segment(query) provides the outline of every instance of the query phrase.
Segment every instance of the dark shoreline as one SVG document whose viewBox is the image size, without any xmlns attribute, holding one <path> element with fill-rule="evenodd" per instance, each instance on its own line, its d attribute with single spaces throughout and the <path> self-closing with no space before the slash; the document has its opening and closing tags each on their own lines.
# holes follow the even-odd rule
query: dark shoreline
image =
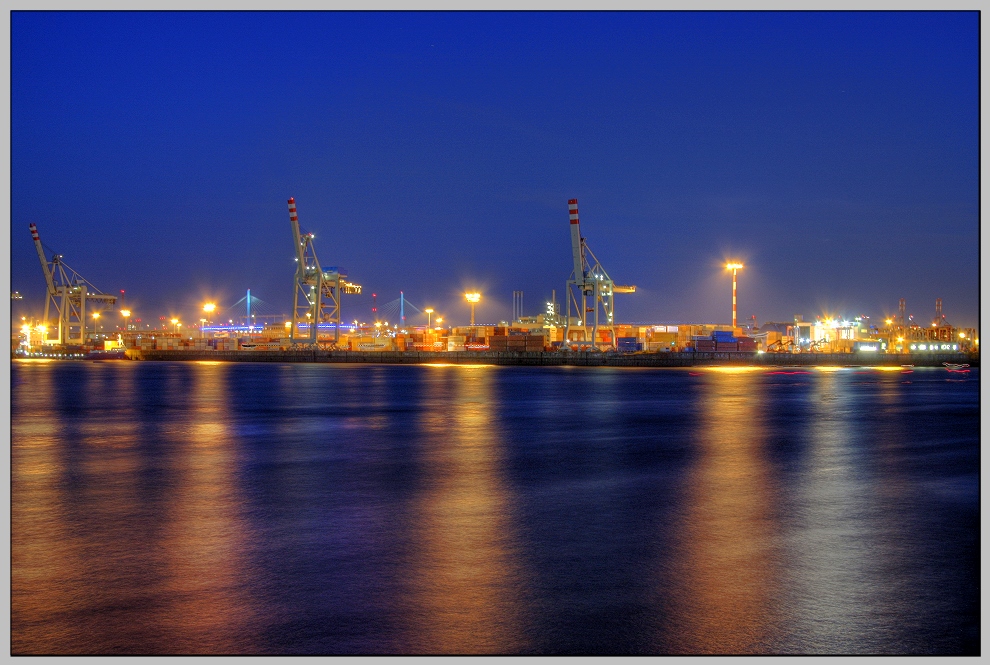
<svg viewBox="0 0 990 665">
<path fill-rule="evenodd" d="M 702 352 L 696 353 L 648 353 L 626 354 L 600 353 L 500 352 L 389 352 L 328 351 L 319 349 L 301 349 L 289 351 L 139 350 L 132 349 L 127 352 L 128 359 L 148 361 L 296 362 L 376 364 L 469 364 L 519 366 L 587 366 L 654 367 L 755 366 L 779 367 L 798 366 L 831 366 L 854 367 L 913 365 L 919 367 L 941 367 L 945 362 L 979 367 L 979 354 L 948 353 L 927 355 L 846 353 L 842 354 L 803 353 L 799 354 Z"/>
</svg>

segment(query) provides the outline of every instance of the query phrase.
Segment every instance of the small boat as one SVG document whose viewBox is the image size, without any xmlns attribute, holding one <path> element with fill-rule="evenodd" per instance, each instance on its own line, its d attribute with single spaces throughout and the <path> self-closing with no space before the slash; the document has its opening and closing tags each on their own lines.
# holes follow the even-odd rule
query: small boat
<svg viewBox="0 0 990 665">
<path fill-rule="evenodd" d="M 945 366 L 947 370 L 952 371 L 962 371 L 966 370 L 970 367 L 969 364 L 958 364 L 946 362 L 942 362 L 943 366 Z"/>
</svg>

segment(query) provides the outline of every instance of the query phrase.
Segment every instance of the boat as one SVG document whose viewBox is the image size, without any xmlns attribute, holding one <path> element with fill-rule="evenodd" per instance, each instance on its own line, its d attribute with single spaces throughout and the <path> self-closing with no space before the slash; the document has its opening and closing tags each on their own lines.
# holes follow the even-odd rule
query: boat
<svg viewBox="0 0 990 665">
<path fill-rule="evenodd" d="M 952 371 L 968 371 L 969 364 L 959 364 L 946 362 L 942 362 L 943 366 L 945 366 L 947 370 Z"/>
</svg>

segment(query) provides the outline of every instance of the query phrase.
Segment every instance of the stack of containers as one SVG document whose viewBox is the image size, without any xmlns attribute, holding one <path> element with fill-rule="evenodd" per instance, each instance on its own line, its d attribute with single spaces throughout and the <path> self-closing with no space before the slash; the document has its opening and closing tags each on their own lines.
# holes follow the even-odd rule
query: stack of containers
<svg viewBox="0 0 990 665">
<path fill-rule="evenodd" d="M 704 336 L 693 336 L 692 341 L 697 352 L 714 352 L 716 349 L 716 341 L 712 337 Z"/>
<path fill-rule="evenodd" d="M 545 350 L 546 340 L 543 335 L 525 335 L 526 341 L 526 352 L 541 352 Z"/>
<path fill-rule="evenodd" d="M 217 338 L 215 341 L 217 351 L 225 351 L 238 350 L 239 346 L 239 341 L 235 338 Z"/>
<path fill-rule="evenodd" d="M 503 333 L 501 334 L 497 333 L 487 339 L 491 351 L 504 352 L 508 350 L 508 336 Z M 500 330 L 504 330 L 504 328 L 496 328 L 496 331 Z"/>
<path fill-rule="evenodd" d="M 742 336 L 737 338 L 738 347 L 738 351 L 743 352 L 756 352 L 756 341 L 754 338 Z"/>
<path fill-rule="evenodd" d="M 718 352 L 733 352 L 738 350 L 738 343 L 736 338 L 731 331 L 713 331 L 713 338 L 715 342 L 715 350 Z"/>
<path fill-rule="evenodd" d="M 637 337 L 617 337 L 617 350 L 620 352 L 632 352 L 641 351 L 643 348 L 643 344 L 639 342 Z"/>
<path fill-rule="evenodd" d="M 176 350 L 180 347 L 181 339 L 174 337 L 157 337 L 155 340 L 155 350 Z"/>
<path fill-rule="evenodd" d="M 491 351 L 506 352 L 543 352 L 545 345 L 545 337 L 542 335 L 520 334 L 509 334 L 507 335 L 493 335 L 488 338 L 489 347 Z"/>
</svg>

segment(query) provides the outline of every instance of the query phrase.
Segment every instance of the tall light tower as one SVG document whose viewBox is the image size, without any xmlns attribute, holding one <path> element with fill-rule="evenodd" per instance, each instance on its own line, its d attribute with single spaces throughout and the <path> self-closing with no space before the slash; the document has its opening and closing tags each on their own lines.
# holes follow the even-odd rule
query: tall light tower
<svg viewBox="0 0 990 665">
<path fill-rule="evenodd" d="M 744 268 L 743 264 L 731 262 L 726 264 L 726 268 L 732 271 L 732 326 L 734 330 L 737 326 L 737 270 Z"/>
<path fill-rule="evenodd" d="M 428 327 L 427 325 L 428 331 L 431 327 L 431 321 L 432 313 L 435 311 L 431 308 L 426 308 L 424 311 L 427 313 L 428 317 Z"/>
<path fill-rule="evenodd" d="M 205 303 L 203 307 L 204 314 L 206 312 L 208 322 L 211 323 L 213 322 L 209 320 L 216 308 L 216 305 L 213 303 Z"/>
<path fill-rule="evenodd" d="M 471 312 L 470 325 L 475 325 L 475 308 L 476 304 L 480 301 L 481 294 L 476 292 L 471 293 L 465 293 L 466 300 L 470 303 L 471 307 Z"/>
</svg>

